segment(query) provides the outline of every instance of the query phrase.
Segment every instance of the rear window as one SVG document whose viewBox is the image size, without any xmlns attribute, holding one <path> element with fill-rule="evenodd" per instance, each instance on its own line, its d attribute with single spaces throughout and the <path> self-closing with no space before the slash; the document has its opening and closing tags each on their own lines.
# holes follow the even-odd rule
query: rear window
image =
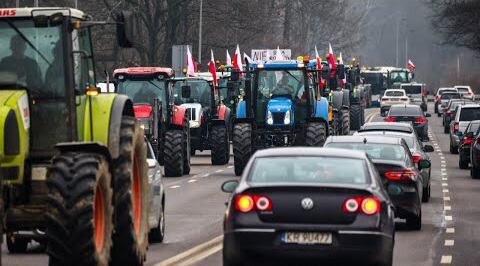
<svg viewBox="0 0 480 266">
<path fill-rule="evenodd" d="M 469 89 L 468 91 L 468 88 L 464 87 L 458 87 L 457 89 L 459 93 L 468 93 Z"/>
<path fill-rule="evenodd" d="M 452 103 L 451 104 L 451 105 L 449 109 L 449 110 L 453 110 L 452 111 L 456 109 L 456 107 L 462 104 L 461 102 L 454 102 Z"/>
<path fill-rule="evenodd" d="M 445 93 L 441 95 L 441 99 L 443 100 L 456 99 L 461 99 L 461 97 L 459 93 Z"/>
<path fill-rule="evenodd" d="M 386 91 L 385 94 L 385 96 L 396 97 L 404 96 L 404 93 L 401 91 Z"/>
<path fill-rule="evenodd" d="M 455 93 L 458 91 L 454 89 L 445 89 L 444 90 L 440 90 L 439 89 L 438 94 L 441 95 L 445 93 Z"/>
<path fill-rule="evenodd" d="M 421 116 L 423 115 L 421 109 L 417 106 L 406 107 L 402 106 L 392 106 L 388 114 L 390 116 Z"/>
<path fill-rule="evenodd" d="M 461 111 L 459 118 L 459 121 L 465 121 L 480 120 L 480 108 L 462 108 Z"/>
<path fill-rule="evenodd" d="M 320 156 L 316 157 L 300 156 L 298 157 L 267 157 L 255 159 L 248 181 L 252 183 L 266 183 L 270 184 L 277 183 L 332 183 L 355 184 L 365 184 L 370 180 L 367 176 L 366 166 L 362 159 L 358 159 L 325 157 Z M 348 165 L 348 167 L 337 167 L 340 165 Z"/>
<path fill-rule="evenodd" d="M 406 155 L 405 150 L 401 145 L 390 144 L 376 143 L 354 143 L 336 142 L 332 142 L 334 143 L 329 143 L 324 146 L 331 148 L 340 148 L 344 149 L 365 151 L 372 159 L 377 159 L 399 161 L 403 161 Z M 346 167 L 349 168 L 350 166 Z"/>
<path fill-rule="evenodd" d="M 397 132 L 385 131 L 372 131 L 368 132 L 361 132 L 355 135 L 362 135 L 360 136 L 366 135 L 383 136 L 394 137 L 403 138 L 406 142 L 408 147 L 410 148 L 414 148 L 415 146 L 414 139 L 411 135 L 403 134 L 398 134 Z"/>
<path fill-rule="evenodd" d="M 411 85 L 403 86 L 402 84 L 401 88 L 404 89 L 407 94 L 420 94 L 422 93 L 422 89 L 421 85 Z"/>
</svg>

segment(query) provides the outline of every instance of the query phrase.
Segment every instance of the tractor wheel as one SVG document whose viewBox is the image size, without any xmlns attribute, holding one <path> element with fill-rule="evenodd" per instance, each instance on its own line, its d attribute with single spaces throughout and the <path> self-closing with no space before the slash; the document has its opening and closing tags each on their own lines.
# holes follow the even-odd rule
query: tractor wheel
<svg viewBox="0 0 480 266">
<path fill-rule="evenodd" d="M 97 154 L 87 153 L 65 153 L 57 156 L 53 159 L 53 163 L 48 175 L 47 184 L 49 189 L 46 220 L 47 252 L 49 256 L 49 265 L 109 265 L 110 255 L 112 244 L 112 236 L 114 228 L 113 221 L 112 190 L 111 186 L 112 182 L 108 163 L 104 157 Z"/>
<path fill-rule="evenodd" d="M 27 250 L 28 245 L 30 241 L 29 239 L 18 238 L 14 236 L 14 235 L 10 233 L 6 233 L 6 237 L 7 247 L 8 251 L 13 254 L 18 253 L 25 253 Z"/>
<path fill-rule="evenodd" d="M 341 135 L 349 135 L 350 131 L 350 119 L 349 110 L 345 109 L 342 109 L 341 112 L 341 122 L 342 122 L 340 130 L 341 130 Z"/>
<path fill-rule="evenodd" d="M 183 149 L 183 131 L 179 130 L 170 130 L 165 133 L 164 148 L 164 164 L 165 176 L 170 177 L 177 177 L 182 176 L 183 172 L 183 156 L 184 158 Z"/>
<path fill-rule="evenodd" d="M 312 122 L 307 125 L 305 142 L 306 146 L 322 147 L 324 145 L 326 138 L 327 134 L 325 124 L 321 122 Z"/>
<path fill-rule="evenodd" d="M 359 130 L 362 125 L 362 110 L 363 112 L 361 105 L 351 105 L 350 108 L 350 129 L 353 130 Z"/>
<path fill-rule="evenodd" d="M 183 132 L 184 132 L 183 136 L 184 140 L 183 141 L 184 145 L 183 150 L 183 174 L 185 175 L 189 175 L 191 169 L 190 160 L 191 156 L 190 149 L 191 151 L 191 146 L 190 129 L 188 125 L 188 121 L 187 120 Z"/>
<path fill-rule="evenodd" d="M 146 257 L 146 253 L 148 245 L 148 190 L 149 190 L 146 160 L 146 145 L 144 141 L 143 132 L 134 118 L 129 117 L 125 117 L 122 121 L 120 133 L 120 145 L 119 149 L 120 153 L 118 158 L 114 160 L 113 172 L 114 176 L 115 222 L 115 229 L 113 237 L 112 260 L 112 265 L 142 265 Z"/>
<path fill-rule="evenodd" d="M 237 176 L 241 175 L 252 153 L 252 138 L 251 136 L 252 132 L 251 125 L 246 123 L 234 124 L 233 135 L 233 145 L 234 163 L 235 173 Z"/>
<path fill-rule="evenodd" d="M 211 134 L 211 161 L 212 165 L 223 165 L 228 163 L 229 157 L 229 143 L 228 139 L 227 128 L 223 125 L 217 125 L 212 127 Z"/>
<path fill-rule="evenodd" d="M 339 112 L 335 112 L 333 116 L 333 135 L 340 135 L 341 133 L 341 124 L 342 126 L 341 119 L 341 113 Z"/>
</svg>

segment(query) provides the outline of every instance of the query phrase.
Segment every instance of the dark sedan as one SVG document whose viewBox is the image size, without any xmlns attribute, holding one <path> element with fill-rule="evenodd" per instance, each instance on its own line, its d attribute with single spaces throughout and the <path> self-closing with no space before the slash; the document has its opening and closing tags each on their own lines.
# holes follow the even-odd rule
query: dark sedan
<svg viewBox="0 0 480 266">
<path fill-rule="evenodd" d="M 255 153 L 251 158 L 244 171 L 240 181 L 227 181 L 222 186 L 223 191 L 232 193 L 225 215 L 223 247 L 223 265 L 279 264 L 285 262 L 291 265 L 317 264 L 324 260 L 334 265 L 345 262 L 350 264 L 362 262 L 368 265 L 392 265 L 392 260 L 394 241 L 394 208 L 372 162 L 364 152 L 333 149 L 303 148 L 282 148 L 262 150 Z M 350 167 L 337 167 L 340 165 L 347 165 Z"/>
<path fill-rule="evenodd" d="M 395 215 L 400 218 L 406 219 L 407 227 L 416 230 L 420 230 L 422 216 L 421 201 L 423 194 L 423 180 L 418 169 L 430 168 L 430 162 L 422 159 L 418 163 L 418 168 L 416 167 L 409 149 L 404 139 L 392 137 L 370 136 L 332 136 L 327 139 L 325 143 L 325 147 L 334 148 L 341 148 L 349 150 L 357 150 L 364 151 L 370 156 L 382 178 L 385 187 L 396 208 Z"/>
<path fill-rule="evenodd" d="M 385 120 L 387 122 L 411 122 L 413 125 L 416 132 L 420 139 L 424 140 L 428 140 L 428 121 L 426 117 L 432 116 L 428 113 L 424 113 L 418 105 L 393 105 L 390 109 Z"/>
<path fill-rule="evenodd" d="M 462 138 L 460 139 L 458 151 L 459 151 L 459 168 L 463 169 L 467 169 L 469 165 L 470 161 L 470 156 L 472 144 L 478 134 L 479 134 L 480 120 L 472 120 L 468 125 L 463 134 Z"/>
</svg>

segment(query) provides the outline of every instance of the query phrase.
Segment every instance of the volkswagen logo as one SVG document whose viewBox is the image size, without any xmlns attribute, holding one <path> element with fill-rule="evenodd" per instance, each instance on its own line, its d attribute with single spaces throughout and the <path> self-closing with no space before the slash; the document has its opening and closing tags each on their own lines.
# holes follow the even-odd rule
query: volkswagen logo
<svg viewBox="0 0 480 266">
<path fill-rule="evenodd" d="M 304 210 L 309 210 L 313 208 L 314 204 L 312 199 L 310 198 L 304 198 L 303 200 L 302 198 L 301 205 Z"/>
</svg>

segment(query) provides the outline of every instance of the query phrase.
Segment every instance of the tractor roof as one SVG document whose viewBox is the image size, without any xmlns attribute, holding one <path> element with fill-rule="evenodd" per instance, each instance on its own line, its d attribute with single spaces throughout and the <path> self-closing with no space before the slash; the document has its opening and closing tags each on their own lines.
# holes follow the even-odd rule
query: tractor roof
<svg viewBox="0 0 480 266">
<path fill-rule="evenodd" d="M 159 75 L 163 75 L 169 77 L 173 77 L 174 73 L 173 69 L 169 68 L 159 67 L 128 67 L 130 68 L 125 68 L 115 69 L 113 73 L 114 77 L 121 74 L 125 75 L 134 76 L 142 76 Z"/>
<path fill-rule="evenodd" d="M 173 80 L 200 80 L 213 81 L 213 78 L 211 73 L 209 72 L 199 72 L 194 74 L 196 75 L 193 77 L 177 77 Z M 229 72 L 217 72 L 216 75 L 217 75 L 217 79 L 223 78 L 227 78 L 231 76 L 231 73 Z"/>
<path fill-rule="evenodd" d="M 61 13 L 65 16 L 67 16 L 79 19 L 86 20 L 88 16 L 83 12 L 77 9 L 69 8 L 65 7 L 36 7 L 32 8 L 0 8 L 0 19 L 5 18 L 20 18 L 31 17 L 35 16 L 40 15 L 50 16 L 56 13 Z"/>
</svg>

